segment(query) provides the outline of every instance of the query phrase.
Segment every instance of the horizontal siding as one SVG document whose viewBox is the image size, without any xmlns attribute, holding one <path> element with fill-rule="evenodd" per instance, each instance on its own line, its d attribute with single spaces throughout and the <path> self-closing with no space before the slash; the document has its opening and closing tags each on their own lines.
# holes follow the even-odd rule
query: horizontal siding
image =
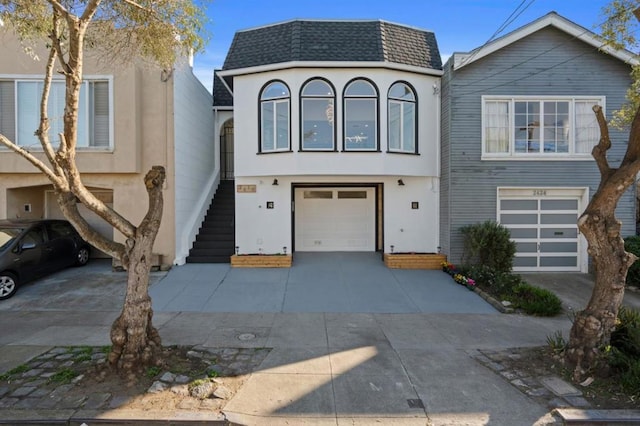
<svg viewBox="0 0 640 426">
<path fill-rule="evenodd" d="M 450 74 L 444 74 L 441 80 L 441 120 L 440 167 L 440 196 L 439 213 L 440 223 L 439 230 L 440 234 L 439 239 L 439 243 L 442 253 L 449 253 L 450 247 L 450 195 L 449 191 L 450 181 L 450 143 L 450 129 L 451 119 L 450 115 L 449 86 L 449 78 Z M 452 59 L 445 64 L 445 67 L 450 67 L 452 63 Z"/>
<path fill-rule="evenodd" d="M 451 246 L 449 254 L 452 260 L 459 261 L 462 251 L 462 243 L 458 229 L 463 225 L 496 219 L 496 187 L 503 186 L 590 187 L 590 195 L 594 193 L 599 183 L 599 174 L 595 161 L 481 161 L 481 95 L 534 96 L 556 95 L 577 96 L 605 96 L 607 117 L 622 105 L 626 89 L 630 83 L 628 65 L 610 57 L 556 29 L 548 28 L 531 35 L 471 64 L 451 73 L 448 87 L 450 99 L 450 132 L 443 134 L 443 146 L 450 146 L 449 180 L 447 195 L 450 199 Z M 620 202 L 617 212 L 623 224 L 623 234 L 635 233 L 635 208 L 633 191 L 629 191 Z M 626 149 L 627 134 L 610 128 L 613 146 L 607 155 L 612 166 L 619 164 Z"/>
</svg>

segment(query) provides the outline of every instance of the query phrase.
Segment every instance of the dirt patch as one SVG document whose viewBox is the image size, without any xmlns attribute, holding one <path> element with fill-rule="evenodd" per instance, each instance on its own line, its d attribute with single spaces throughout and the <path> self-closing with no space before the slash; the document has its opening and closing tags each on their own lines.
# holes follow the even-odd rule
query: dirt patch
<svg viewBox="0 0 640 426">
<path fill-rule="evenodd" d="M 55 348 L 0 376 L 0 388 L 3 392 L 0 408 L 33 410 L 42 409 L 80 409 L 102 411 L 120 409 L 151 411 L 157 413 L 181 410 L 215 412 L 219 413 L 271 350 L 263 348 L 227 348 L 221 349 L 197 347 L 173 346 L 164 348 L 163 366 L 144 369 L 134 380 L 124 379 L 110 368 L 105 360 L 109 348 L 85 347 L 61 347 Z"/>
<path fill-rule="evenodd" d="M 572 383 L 570 372 L 565 366 L 561 355 L 554 354 L 550 347 L 519 348 L 501 352 L 485 353 L 493 361 L 489 367 L 493 369 L 517 387 L 521 384 L 530 384 L 529 388 L 533 390 L 536 385 L 532 382 L 539 382 L 542 377 L 556 376 L 571 384 L 582 392 L 582 398 L 588 402 L 590 408 L 599 409 L 637 409 L 640 404 L 638 399 L 628 395 L 623 391 L 614 376 L 602 374 L 589 376 L 594 380 L 587 385 Z M 562 401 L 555 395 L 550 392 L 530 392 L 521 388 L 524 392 L 537 399 L 543 399 L 550 408 L 566 405 L 566 401 Z"/>
</svg>

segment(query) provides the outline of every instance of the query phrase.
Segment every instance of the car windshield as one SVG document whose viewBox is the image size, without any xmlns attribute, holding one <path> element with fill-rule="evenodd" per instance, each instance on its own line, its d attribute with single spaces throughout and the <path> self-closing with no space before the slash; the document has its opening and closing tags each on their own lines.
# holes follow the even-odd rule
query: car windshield
<svg viewBox="0 0 640 426">
<path fill-rule="evenodd" d="M 12 243 L 23 230 L 19 228 L 0 228 L 0 250 L 4 250 L 8 245 Z"/>
</svg>

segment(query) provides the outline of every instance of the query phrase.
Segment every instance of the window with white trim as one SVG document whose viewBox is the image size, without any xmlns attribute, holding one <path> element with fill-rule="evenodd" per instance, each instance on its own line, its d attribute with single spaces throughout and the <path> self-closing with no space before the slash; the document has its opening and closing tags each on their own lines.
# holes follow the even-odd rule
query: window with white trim
<svg viewBox="0 0 640 426">
<path fill-rule="evenodd" d="M 363 79 L 358 79 L 351 82 L 346 88 L 344 92 L 344 138 L 343 147 L 344 151 L 375 151 L 379 150 L 377 125 L 378 121 L 378 92 L 374 85 L 368 81 Z"/>
<path fill-rule="evenodd" d="M 34 133 L 39 126 L 40 118 L 40 105 L 44 81 L 21 79 L 19 80 L 0 80 L 0 132 L 20 146 L 32 148 L 40 148 L 40 143 Z M 77 149 L 87 148 L 108 149 L 112 146 L 111 141 L 111 112 L 109 100 L 110 96 L 109 80 L 87 80 L 82 83 L 79 97 L 77 143 Z M 60 145 L 58 134 L 63 132 L 64 122 L 63 122 L 65 102 L 65 83 L 61 81 L 53 81 L 49 92 L 48 114 L 50 122 L 50 129 L 49 136 L 53 147 Z"/>
<path fill-rule="evenodd" d="M 561 157 L 579 157 L 590 158 L 591 149 L 599 142 L 599 128 L 592 107 L 596 105 L 604 106 L 604 98 L 590 97 L 517 98 L 491 97 L 487 96 L 482 98 L 483 126 L 482 140 L 483 150 L 482 157 L 486 159 L 514 158 L 523 159 Z"/>
<path fill-rule="evenodd" d="M 260 152 L 290 151 L 290 92 L 287 86 L 283 82 L 275 81 L 268 84 L 262 91 L 260 97 Z"/>
<path fill-rule="evenodd" d="M 412 88 L 406 84 L 401 82 L 397 82 L 391 86 L 388 95 L 388 148 L 390 152 L 417 153 L 417 147 L 416 97 Z"/>
</svg>

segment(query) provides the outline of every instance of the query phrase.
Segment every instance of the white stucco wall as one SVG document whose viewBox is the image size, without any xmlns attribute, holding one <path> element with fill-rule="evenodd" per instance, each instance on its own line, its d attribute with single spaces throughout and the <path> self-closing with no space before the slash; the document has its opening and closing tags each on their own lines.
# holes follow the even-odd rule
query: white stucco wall
<svg viewBox="0 0 640 426">
<path fill-rule="evenodd" d="M 174 72 L 174 115 L 175 195 L 176 247 L 176 257 L 173 263 L 178 265 L 184 263 L 189 250 L 209 205 L 218 180 L 219 166 L 219 150 L 216 141 L 214 119 L 212 108 L 212 96 L 193 74 L 189 66 L 185 65 Z"/>
<path fill-rule="evenodd" d="M 394 70 L 374 69 L 291 69 L 234 77 L 235 143 L 235 176 L 306 175 L 381 175 L 438 176 L 438 164 L 439 124 L 438 120 L 439 98 L 434 94 L 433 85 L 439 83 L 439 77 Z M 362 77 L 372 80 L 379 90 L 379 139 L 381 152 L 350 153 L 328 152 L 299 153 L 300 125 L 299 118 L 300 90 L 305 81 L 315 77 L 323 77 L 332 83 L 336 92 L 336 143 L 340 152 L 342 145 L 342 122 L 343 118 L 342 95 L 344 88 L 352 79 Z M 291 93 L 291 153 L 258 154 L 259 135 L 258 100 L 259 94 L 264 85 L 275 79 L 281 80 L 287 84 Z M 408 82 L 417 91 L 418 113 L 418 137 L 419 155 L 387 153 L 387 94 L 391 85 L 398 81 Z"/>
<path fill-rule="evenodd" d="M 256 253 L 262 252 L 266 254 L 283 253 L 283 247 L 287 247 L 287 253 L 291 252 L 293 239 L 292 228 L 292 184 L 312 184 L 325 185 L 337 183 L 346 184 L 383 184 L 383 222 L 384 252 L 390 252 L 390 245 L 394 245 L 394 252 L 438 252 L 438 218 L 439 181 L 434 177 L 403 177 L 404 186 L 398 186 L 397 177 L 383 176 L 298 176 L 294 177 L 278 175 L 258 177 L 236 177 L 236 185 L 256 185 L 256 193 L 236 193 L 236 243 L 241 254 Z M 274 201 L 274 209 L 266 209 L 267 201 Z M 411 202 L 418 202 L 418 209 L 411 209 Z M 278 178 L 278 186 L 272 185 L 274 178 Z"/>
</svg>

